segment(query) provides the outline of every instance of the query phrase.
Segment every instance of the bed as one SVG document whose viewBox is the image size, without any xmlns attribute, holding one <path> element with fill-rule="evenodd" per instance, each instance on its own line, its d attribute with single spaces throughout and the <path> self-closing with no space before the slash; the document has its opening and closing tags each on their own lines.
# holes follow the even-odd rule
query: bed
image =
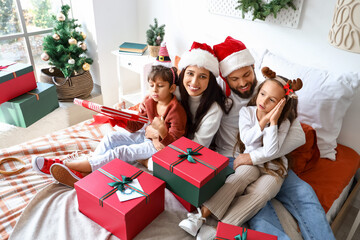
<svg viewBox="0 0 360 240">
<path fill-rule="evenodd" d="M 2 239 L 70 239 L 117 239 L 116 237 L 80 213 L 77 208 L 76 191 L 56 183 L 48 176 L 36 173 L 31 168 L 31 157 L 38 155 L 61 158 L 75 151 L 83 153 L 88 153 L 94 149 L 104 135 L 116 129 L 107 124 L 101 125 L 89 125 L 93 121 L 89 119 L 73 126 L 34 139 L 11 147 L 0 149 L 0 158 L 15 157 L 25 162 L 24 171 L 15 175 L 7 176 L 3 174 L 0 178 L 0 235 Z M 360 165 L 360 156 L 356 151 L 336 142 L 342 126 L 342 121 L 358 90 L 360 80 L 359 75 L 340 78 L 330 82 L 330 74 L 311 70 L 290 62 L 266 50 L 256 56 L 257 63 L 256 70 L 265 65 L 272 66 L 278 72 L 285 76 L 292 77 L 302 77 L 305 88 L 299 92 L 299 116 L 307 139 L 306 144 L 295 150 L 291 155 L 294 163 L 293 167 L 298 176 L 309 183 L 314 189 L 326 213 L 330 223 L 334 220 L 350 191 L 353 183 L 355 174 Z M 176 225 L 187 215 L 186 209 L 180 204 L 170 192 L 165 190 L 165 211 L 141 232 L 135 239 L 158 239 L 160 235 L 164 239 L 193 239 Z M 290 223 L 291 216 L 275 201 L 277 211 L 283 223 Z M 291 239 L 301 239 L 301 235 L 296 230 L 296 225 L 284 227 Z M 1 165 L 0 169 L 9 171 L 23 167 L 20 162 L 10 162 Z M 326 95 L 315 92 L 326 90 L 336 89 L 336 94 L 330 92 Z M 215 219 L 210 218 L 207 223 L 216 226 Z M 136 167 L 146 171 L 141 165 L 136 163 Z M 317 106 L 312 106 L 313 102 L 317 102 Z M 327 122 L 329 118 L 333 118 L 331 122 Z M 322 75 L 324 82 L 319 79 Z"/>
</svg>

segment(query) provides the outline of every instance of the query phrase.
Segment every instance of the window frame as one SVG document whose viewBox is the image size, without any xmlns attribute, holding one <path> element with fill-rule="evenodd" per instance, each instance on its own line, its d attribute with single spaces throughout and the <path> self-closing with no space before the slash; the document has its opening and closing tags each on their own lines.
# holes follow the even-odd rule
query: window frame
<svg viewBox="0 0 360 240">
<path fill-rule="evenodd" d="M 24 38 L 27 52 L 27 57 L 34 69 L 35 74 L 36 72 L 36 66 L 30 43 L 30 37 L 43 34 L 50 33 L 53 31 L 53 28 L 45 29 L 32 32 L 28 33 L 25 20 L 21 3 L 21 0 L 16 0 L 18 15 L 20 19 L 20 24 L 22 29 L 22 33 L 9 34 L 9 35 L 4 36 L 0 36 L 0 40 L 9 40 L 19 38 Z M 69 1 L 70 9 L 70 13 L 73 19 L 72 3 L 71 0 L 67 0 Z M 60 0 L 62 6 L 64 4 L 63 0 Z"/>
</svg>

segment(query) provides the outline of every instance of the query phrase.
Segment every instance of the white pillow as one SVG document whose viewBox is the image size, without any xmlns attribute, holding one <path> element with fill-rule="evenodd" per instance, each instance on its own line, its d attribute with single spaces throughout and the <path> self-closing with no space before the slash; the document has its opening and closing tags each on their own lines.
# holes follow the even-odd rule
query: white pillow
<svg viewBox="0 0 360 240">
<path fill-rule="evenodd" d="M 298 119 L 302 122 L 312 126 L 316 130 L 317 136 L 317 142 L 320 152 L 320 157 L 335 160 L 337 142 L 336 141 L 341 129 L 344 116 L 352 101 L 353 97 L 357 90 L 360 84 L 360 73 L 345 73 L 341 74 L 319 69 L 308 67 L 293 63 L 285 59 L 270 52 L 268 52 L 264 55 L 260 70 L 264 65 L 269 67 L 279 75 L 283 76 L 289 79 L 294 79 L 299 78 L 303 80 L 303 85 L 302 89 L 296 92 L 299 100 L 298 109 Z M 263 78 L 261 72 L 257 72 L 257 76 L 262 82 Z"/>
<path fill-rule="evenodd" d="M 258 47 L 256 48 L 248 48 L 248 49 L 253 57 L 255 61 L 254 67 L 255 71 L 258 71 L 260 69 L 263 58 L 268 51 L 266 48 Z"/>
</svg>

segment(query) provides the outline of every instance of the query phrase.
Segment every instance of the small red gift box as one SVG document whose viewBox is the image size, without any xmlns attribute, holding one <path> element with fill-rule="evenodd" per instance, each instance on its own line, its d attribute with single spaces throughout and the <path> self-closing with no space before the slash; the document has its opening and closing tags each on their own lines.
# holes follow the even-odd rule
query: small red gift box
<svg viewBox="0 0 360 240">
<path fill-rule="evenodd" d="M 183 206 L 188 212 L 194 212 L 196 209 L 196 207 L 191 204 L 183 199 L 177 195 L 175 193 L 171 192 L 174 196 Z"/>
<path fill-rule="evenodd" d="M 161 180 L 119 159 L 114 160 L 75 183 L 75 187 L 78 199 L 79 206 L 79 210 L 94 221 L 121 239 L 132 239 L 158 216 L 164 209 L 164 196 L 165 183 Z M 127 177 L 136 178 L 139 182 L 143 190 L 144 197 L 137 198 L 122 202 L 119 201 L 116 193 L 117 189 L 108 185 L 108 183 L 121 182 L 122 177 Z M 119 179 L 114 182 L 114 177 Z"/>
<path fill-rule="evenodd" d="M 242 236 L 243 232 L 243 228 L 241 227 L 236 226 L 220 222 L 219 221 L 217 228 L 215 240 L 230 240 L 237 239 L 234 237 L 238 236 Z M 246 240 L 278 240 L 277 236 L 272 235 L 256 231 L 250 229 L 246 229 Z M 242 238 L 237 238 L 240 239 Z"/>
<path fill-rule="evenodd" d="M 224 183 L 227 176 L 233 172 L 232 168 L 227 167 L 229 159 L 185 137 L 182 137 L 177 140 L 152 156 L 154 164 L 154 176 L 166 181 L 167 188 L 184 200 L 197 207 L 210 198 Z"/>
<path fill-rule="evenodd" d="M 0 61 L 0 104 L 7 101 L 19 96 L 36 88 L 37 87 L 32 65 L 7 61 Z"/>
</svg>

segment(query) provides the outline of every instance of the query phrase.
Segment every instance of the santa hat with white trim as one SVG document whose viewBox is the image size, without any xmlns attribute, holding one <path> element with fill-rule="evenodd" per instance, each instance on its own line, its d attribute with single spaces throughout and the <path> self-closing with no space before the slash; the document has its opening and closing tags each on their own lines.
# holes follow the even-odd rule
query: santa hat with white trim
<svg viewBox="0 0 360 240">
<path fill-rule="evenodd" d="M 220 70 L 221 77 L 227 77 L 231 73 L 236 70 L 246 66 L 251 66 L 256 62 L 250 52 L 242 42 L 233 38 L 228 36 L 223 43 L 218 44 L 213 46 L 214 52 L 219 62 Z M 229 96 L 230 94 L 230 89 L 227 83 L 224 78 L 226 85 L 226 95 Z"/>
<path fill-rule="evenodd" d="M 218 44 L 213 46 L 215 54 L 219 61 L 220 66 L 220 70 L 223 77 L 228 76 L 232 72 L 243 67 L 252 65 L 256 62 L 250 52 L 242 42 L 233 38 L 228 36 L 223 43 Z"/>
<path fill-rule="evenodd" d="M 205 43 L 203 43 L 193 42 L 191 49 L 183 54 L 179 62 L 179 69 L 181 70 L 187 67 L 188 66 L 192 65 L 205 68 L 211 72 L 217 77 L 219 76 L 219 63 L 215 55 L 213 50 L 210 46 Z"/>
</svg>

